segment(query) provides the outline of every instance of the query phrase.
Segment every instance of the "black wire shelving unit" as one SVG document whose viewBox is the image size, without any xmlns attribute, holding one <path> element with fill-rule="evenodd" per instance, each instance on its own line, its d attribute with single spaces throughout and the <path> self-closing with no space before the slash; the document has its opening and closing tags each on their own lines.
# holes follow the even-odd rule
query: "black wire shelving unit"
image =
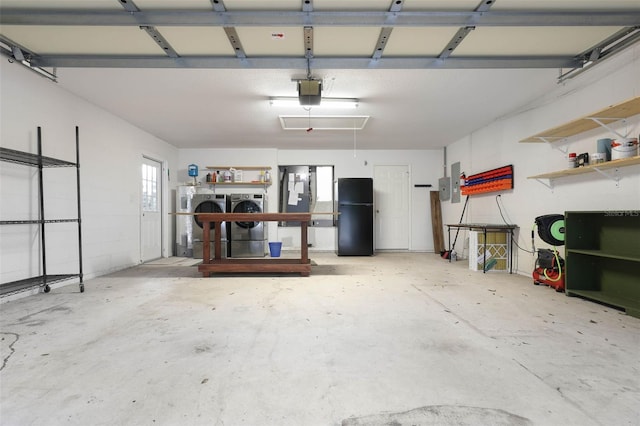
<svg viewBox="0 0 640 426">
<path fill-rule="evenodd" d="M 79 127 L 75 126 L 76 150 L 76 163 L 48 157 L 42 155 L 42 132 L 41 127 L 37 127 L 37 154 L 0 147 L 0 161 L 8 162 L 26 166 L 38 168 L 39 220 L 0 220 L 0 225 L 39 225 L 41 241 L 41 267 L 42 275 L 0 284 L 0 295 L 7 295 L 35 288 L 42 288 L 45 293 L 49 293 L 51 284 L 79 277 L 79 286 L 80 292 L 84 292 L 82 257 L 81 208 L 80 189 Z M 59 168 L 61 167 L 76 167 L 77 217 L 68 219 L 45 219 L 43 168 Z M 71 223 L 78 224 L 78 272 L 67 274 L 47 274 L 46 243 L 46 225 L 58 223 Z"/>
</svg>

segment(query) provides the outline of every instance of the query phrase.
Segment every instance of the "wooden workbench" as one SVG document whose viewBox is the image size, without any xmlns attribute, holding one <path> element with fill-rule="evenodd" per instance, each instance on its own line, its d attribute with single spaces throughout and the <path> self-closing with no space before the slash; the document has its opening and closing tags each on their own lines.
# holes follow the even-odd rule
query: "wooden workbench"
<svg viewBox="0 0 640 426">
<path fill-rule="evenodd" d="M 248 273 L 264 272 L 273 273 L 299 273 L 303 276 L 309 276 L 311 272 L 311 265 L 308 255 L 308 225 L 311 218 L 311 213 L 195 213 L 203 226 L 203 262 L 197 269 L 202 272 L 204 277 L 209 277 L 211 273 L 221 272 Z M 301 254 L 299 259 L 293 258 L 222 258 L 221 227 L 222 222 L 239 222 L 291 221 L 300 222 L 301 234 Z M 215 229 L 214 240 L 214 255 L 212 259 L 211 252 L 210 232 L 212 228 L 211 223 Z"/>
</svg>

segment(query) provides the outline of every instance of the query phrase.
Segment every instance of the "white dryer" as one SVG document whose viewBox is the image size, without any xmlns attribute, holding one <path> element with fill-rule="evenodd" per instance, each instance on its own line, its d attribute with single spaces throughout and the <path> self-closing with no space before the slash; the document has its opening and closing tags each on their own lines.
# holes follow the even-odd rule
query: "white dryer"
<svg viewBox="0 0 640 426">
<path fill-rule="evenodd" d="M 266 255 L 268 246 L 267 227 L 263 221 L 237 221 L 229 223 L 229 234 L 231 245 L 231 257 L 262 257 Z M 266 194 L 231 194 L 229 200 L 229 211 L 232 213 L 261 213 L 266 212 Z"/>
<path fill-rule="evenodd" d="M 191 202 L 193 213 L 227 213 L 227 194 L 200 193 L 194 194 Z M 203 225 L 196 215 L 193 215 L 192 221 L 193 249 L 194 258 L 202 258 Z M 224 221 L 221 225 L 222 257 L 227 257 L 227 242 L 228 238 L 227 225 Z M 210 236 L 210 241 L 214 241 L 215 235 L 214 229 L 211 229 Z"/>
</svg>

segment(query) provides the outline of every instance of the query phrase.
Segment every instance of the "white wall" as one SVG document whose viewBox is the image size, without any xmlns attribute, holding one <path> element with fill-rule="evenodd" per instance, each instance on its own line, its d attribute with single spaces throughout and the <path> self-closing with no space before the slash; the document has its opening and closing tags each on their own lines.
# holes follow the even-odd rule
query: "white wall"
<svg viewBox="0 0 640 426">
<path fill-rule="evenodd" d="M 140 263 L 140 170 L 143 155 L 166 162 L 170 170 L 177 170 L 178 149 L 62 89 L 52 82 L 16 64 L 0 61 L 1 95 L 0 121 L 2 125 L 0 146 L 23 151 L 37 152 L 36 128 L 42 126 L 44 155 L 75 162 L 75 127 L 79 125 L 84 273 L 89 278 Z M 0 227 L 0 282 L 7 282 L 41 274 L 38 258 L 39 238 L 37 226 L 12 225 Z M 1 162 L 0 220 L 38 218 L 37 169 Z M 45 169 L 45 213 L 48 218 L 75 217 L 75 169 Z M 47 235 L 48 273 L 77 273 L 76 225 L 49 225 Z M 166 256 L 172 254 L 171 221 L 165 221 L 163 249 Z"/>
<path fill-rule="evenodd" d="M 83 243 L 85 276 L 92 277 L 137 264 L 140 259 L 140 163 L 143 155 L 167 162 L 171 180 L 167 182 L 165 203 L 173 210 L 175 186 L 188 180 L 186 166 L 195 162 L 203 169 L 209 165 L 271 166 L 275 174 L 279 164 L 335 165 L 336 177 L 372 177 L 375 165 L 408 165 L 411 172 L 411 251 L 433 251 L 428 189 L 412 187 L 416 184 L 432 184 L 437 190 L 437 180 L 442 174 L 442 152 L 438 150 L 422 151 L 324 150 L 238 150 L 232 149 L 180 150 L 58 87 L 53 83 L 15 64 L 0 61 L 1 94 L 0 117 L 2 123 L 0 144 L 4 147 L 36 152 L 36 126 L 44 128 L 44 155 L 74 160 L 74 126 L 80 126 L 81 175 L 83 218 Z M 640 209 L 640 166 L 620 169 L 620 186 L 596 174 L 561 179 L 552 190 L 526 176 L 565 168 L 566 161 L 562 152 L 544 144 L 519 144 L 518 140 L 606 106 L 640 95 L 640 47 L 636 47 L 564 84 L 534 103 L 448 146 L 448 164 L 460 161 L 464 172 L 472 174 L 507 164 L 515 166 L 515 190 L 502 193 L 505 219 L 520 226 L 519 245 L 530 248 L 530 228 L 536 216 L 568 210 Z M 25 232 L 23 226 L 2 226 L 0 230 L 0 281 L 5 282 L 39 273 L 37 228 Z M 0 221 L 37 216 L 37 176 L 34 170 L 0 162 L 2 177 L 0 188 Z M 47 170 L 47 212 L 62 217 L 74 215 L 73 176 L 66 171 Z M 74 231 L 63 226 L 48 239 L 52 246 L 61 242 L 65 249 L 49 250 L 55 274 L 75 267 L 75 250 L 68 240 Z M 494 195 L 473 196 L 465 221 L 502 223 Z M 595 139 L 608 136 L 606 131 L 597 130 L 571 139 L 565 146 L 571 151 L 590 152 L 595 151 Z M 309 234 L 315 250 L 334 250 L 334 230 L 315 227 Z M 278 229 L 273 222 L 270 226 L 270 238 L 292 240 L 290 249 L 299 244 L 295 228 Z M 444 223 L 457 223 L 463 205 L 445 202 L 443 206 Z M 518 272 L 529 274 L 533 266 L 534 257 L 519 251 Z M 166 220 L 164 248 L 165 256 L 173 253 L 174 230 Z M 622 126 L 622 130 L 636 136 L 640 131 L 640 118 L 636 116 Z M 269 211 L 277 211 L 277 185 L 268 187 Z"/>
<path fill-rule="evenodd" d="M 428 188 L 415 188 L 414 184 L 433 184 L 433 190 L 437 190 L 437 181 L 442 172 L 443 155 L 441 150 L 410 150 L 398 151 L 376 150 L 341 150 L 337 151 L 297 150 L 283 150 L 278 152 L 278 163 L 284 165 L 308 164 L 313 165 L 334 165 L 335 179 L 345 177 L 374 177 L 374 166 L 389 165 L 408 165 L 410 172 L 410 200 L 411 212 L 409 251 L 433 251 L 433 240 L 431 227 L 429 197 Z M 327 228 L 312 228 L 309 234 L 309 242 L 318 250 L 334 250 L 336 246 L 335 241 L 335 230 Z M 284 241 L 292 240 L 299 245 L 299 236 L 296 240 L 295 229 L 285 228 L 280 230 L 279 237 Z M 366 145 L 366 140 L 360 142 Z"/>
<path fill-rule="evenodd" d="M 373 177 L 373 168 L 377 165 L 408 165 L 410 170 L 411 200 L 410 251 L 433 251 L 433 242 L 431 226 L 428 188 L 415 188 L 414 184 L 433 184 L 433 190 L 437 190 L 437 180 L 442 174 L 442 150 L 409 150 L 401 151 L 367 150 L 279 150 L 272 149 L 254 150 L 211 149 L 181 149 L 179 155 L 180 171 L 180 180 L 185 183 L 189 181 L 187 174 L 187 164 L 196 163 L 201 170 L 199 180 L 204 180 L 206 166 L 270 166 L 276 178 L 279 165 L 334 165 L 335 178 L 348 177 Z M 335 251 L 335 228 L 311 227 L 309 231 L 309 241 L 312 245 L 311 250 L 326 251 Z M 282 241 L 284 249 L 299 249 L 300 245 L 299 227 L 280 228 L 272 221 L 269 225 L 269 240 Z M 267 188 L 268 204 L 268 211 L 274 212 L 278 211 L 278 185 L 272 185 Z M 261 187 L 235 187 L 218 191 L 222 193 L 263 191 Z"/>
<path fill-rule="evenodd" d="M 640 208 L 640 165 L 619 169 L 620 185 L 596 173 L 587 174 L 554 180 L 552 189 L 526 177 L 567 168 L 566 155 L 559 148 L 577 153 L 596 152 L 596 139 L 614 137 L 606 130 L 601 128 L 570 138 L 566 141 L 554 144 L 518 143 L 521 139 L 615 104 L 640 95 L 640 47 L 636 47 L 561 85 L 554 92 L 547 94 L 536 102 L 448 146 L 447 155 L 449 164 L 460 162 L 462 171 L 469 175 L 513 163 L 515 180 L 513 190 L 502 192 L 500 197 L 503 213 L 508 222 L 516 224 L 520 227 L 517 243 L 523 248 L 531 250 L 531 229 L 536 216 L 578 210 L 624 210 Z M 504 223 L 497 205 L 496 192 L 484 195 L 471 196 L 465 222 Z M 518 249 L 517 268 L 519 273 L 530 275 L 536 257 Z M 458 223 L 463 205 L 444 202 L 443 215 L 445 223 Z M 616 124 L 616 128 L 632 137 L 637 137 L 640 132 L 640 116 L 635 116 L 623 123 Z M 457 247 L 460 253 L 467 234 L 461 234 Z M 536 248 L 547 247 L 536 234 Z"/>
</svg>

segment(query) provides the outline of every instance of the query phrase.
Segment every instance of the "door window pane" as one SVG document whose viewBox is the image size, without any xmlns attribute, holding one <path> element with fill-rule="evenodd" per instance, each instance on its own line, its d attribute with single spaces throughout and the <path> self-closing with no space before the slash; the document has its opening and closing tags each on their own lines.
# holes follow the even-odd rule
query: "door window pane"
<svg viewBox="0 0 640 426">
<path fill-rule="evenodd" d="M 158 170 L 156 167 L 146 164 L 142 164 L 142 210 L 148 212 L 159 212 L 158 193 Z"/>
</svg>

